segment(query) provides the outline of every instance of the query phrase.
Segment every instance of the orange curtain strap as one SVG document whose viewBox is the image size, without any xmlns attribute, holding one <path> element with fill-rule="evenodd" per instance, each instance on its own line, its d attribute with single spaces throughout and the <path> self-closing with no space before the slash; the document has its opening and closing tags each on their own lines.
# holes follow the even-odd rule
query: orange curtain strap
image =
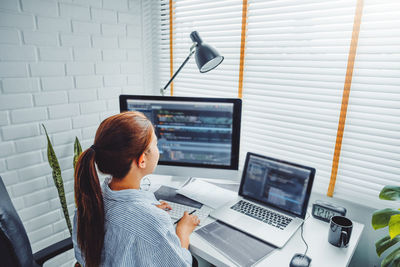
<svg viewBox="0 0 400 267">
<path fill-rule="evenodd" d="M 348 104 L 353 72 L 356 53 L 360 28 L 363 6 L 363 0 L 357 0 L 356 12 L 355 15 L 351 42 L 350 49 L 348 57 L 347 68 L 344 87 L 341 107 L 338 127 L 334 155 L 332 165 L 331 176 L 327 196 L 332 197 L 334 192 L 337 175 L 340 156 L 341 150 L 342 141 L 346 118 Z"/>
<path fill-rule="evenodd" d="M 245 47 L 247 31 L 247 18 L 248 2 L 247 0 L 243 0 L 242 15 L 241 39 L 240 54 L 239 76 L 238 97 L 242 99 L 243 89 L 243 77 L 244 67 L 245 51 Z"/>
</svg>

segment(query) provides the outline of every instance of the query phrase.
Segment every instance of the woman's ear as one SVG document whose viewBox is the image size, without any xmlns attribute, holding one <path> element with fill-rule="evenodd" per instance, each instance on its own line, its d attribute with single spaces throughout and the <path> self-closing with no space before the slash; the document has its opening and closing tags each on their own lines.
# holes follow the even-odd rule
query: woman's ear
<svg viewBox="0 0 400 267">
<path fill-rule="evenodd" d="M 144 168 L 146 167 L 145 158 L 145 153 L 142 153 L 138 160 L 138 167 L 140 168 Z"/>
</svg>

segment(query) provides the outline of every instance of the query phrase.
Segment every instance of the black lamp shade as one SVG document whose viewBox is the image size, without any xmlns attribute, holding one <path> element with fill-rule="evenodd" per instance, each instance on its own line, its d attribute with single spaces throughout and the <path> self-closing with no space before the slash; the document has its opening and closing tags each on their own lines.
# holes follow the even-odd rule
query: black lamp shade
<svg viewBox="0 0 400 267">
<path fill-rule="evenodd" d="M 196 47 L 195 57 L 196 63 L 201 73 L 204 73 L 209 71 L 215 68 L 216 67 L 223 61 L 224 57 L 219 54 L 214 48 L 204 43 L 203 42 L 199 35 L 197 31 L 193 31 L 190 36 L 192 40 L 192 41 L 197 43 L 197 49 Z"/>
<path fill-rule="evenodd" d="M 195 55 L 195 59 L 198 67 L 201 73 L 204 73 L 209 71 L 215 68 L 216 67 L 223 61 L 224 57 L 219 55 L 219 54 L 215 49 L 208 45 L 203 43 L 203 44 L 197 46 L 197 49 Z"/>
</svg>

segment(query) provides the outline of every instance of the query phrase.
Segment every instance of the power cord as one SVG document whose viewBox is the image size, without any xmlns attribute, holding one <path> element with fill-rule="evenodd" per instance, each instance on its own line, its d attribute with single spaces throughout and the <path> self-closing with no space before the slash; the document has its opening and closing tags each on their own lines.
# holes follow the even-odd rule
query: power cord
<svg viewBox="0 0 400 267">
<path fill-rule="evenodd" d="M 311 258 L 306 255 L 308 251 L 308 245 L 304 238 L 303 233 L 304 229 L 304 225 L 307 219 L 309 218 L 308 213 L 306 213 L 306 216 L 300 228 L 301 228 L 301 238 L 305 245 L 306 245 L 306 249 L 304 253 L 305 254 L 297 253 L 293 256 L 293 257 L 290 262 L 290 267 L 301 266 L 309 266 L 311 262 Z"/>
<path fill-rule="evenodd" d="M 301 226 L 301 237 L 303 241 L 306 246 L 306 250 L 303 255 L 303 257 L 306 256 L 308 249 L 308 245 L 304 238 L 303 233 L 303 227 L 305 223 L 305 222 L 309 217 L 308 211 L 306 215 L 307 216 L 308 214 L 308 216 L 304 221 Z"/>
<path fill-rule="evenodd" d="M 301 226 L 301 237 L 303 241 L 306 246 L 306 250 L 303 255 L 303 257 L 306 256 L 308 249 L 308 245 L 303 236 L 303 229 L 304 221 L 303 224 Z"/>
</svg>

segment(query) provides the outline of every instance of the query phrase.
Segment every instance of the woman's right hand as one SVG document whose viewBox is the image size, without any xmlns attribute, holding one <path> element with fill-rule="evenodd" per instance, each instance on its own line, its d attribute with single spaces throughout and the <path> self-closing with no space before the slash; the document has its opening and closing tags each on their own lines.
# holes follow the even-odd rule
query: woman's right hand
<svg viewBox="0 0 400 267">
<path fill-rule="evenodd" d="M 176 229 L 176 233 L 179 238 L 181 242 L 182 247 L 187 248 L 188 248 L 189 244 L 189 237 L 190 235 L 199 223 L 200 221 L 196 215 L 190 215 L 185 211 L 183 216 L 177 224 Z"/>
</svg>

